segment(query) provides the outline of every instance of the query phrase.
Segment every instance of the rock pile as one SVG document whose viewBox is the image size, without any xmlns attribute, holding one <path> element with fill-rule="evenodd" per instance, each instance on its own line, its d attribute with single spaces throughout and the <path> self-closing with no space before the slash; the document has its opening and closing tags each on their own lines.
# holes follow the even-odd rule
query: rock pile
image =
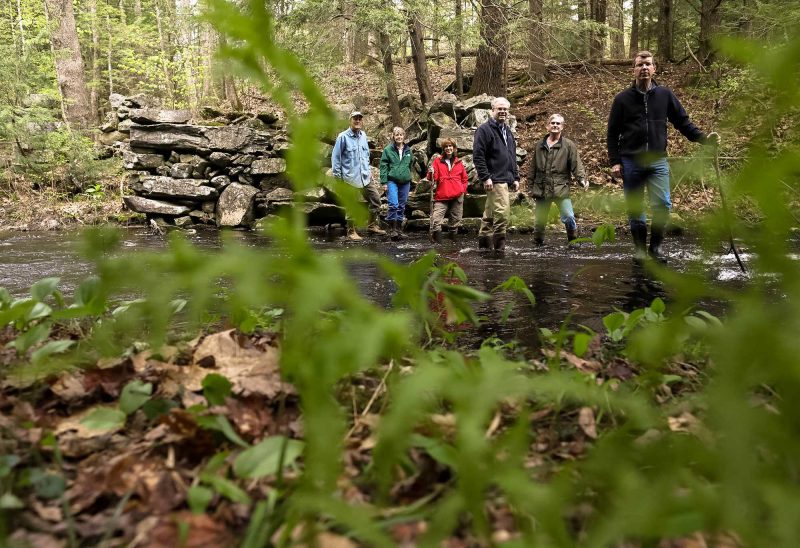
<svg viewBox="0 0 800 548">
<path fill-rule="evenodd" d="M 129 174 L 128 187 L 132 194 L 124 197 L 125 206 L 159 223 L 187 227 L 198 223 L 230 227 L 252 227 L 258 219 L 292 206 L 295 196 L 285 172 L 284 152 L 290 147 L 287 133 L 276 114 L 268 112 L 254 114 L 224 113 L 207 108 L 201 113 L 207 120 L 194 124 L 190 111 L 157 109 L 141 96 L 125 97 L 115 94 L 110 97 L 112 108 L 103 127 L 100 141 L 120 155 Z M 480 217 L 485 196 L 477 181 L 471 155 L 474 130 L 488 119 L 491 97 L 483 95 L 460 102 L 453 94 L 444 94 L 424 110 L 409 97 L 404 99 L 407 139 L 414 152 L 414 179 L 407 214 L 412 227 L 426 227 L 430 206 L 430 183 L 424 179 L 430 161 L 442 138 L 449 137 L 455 140 L 470 177 L 470 192 L 465 203 L 465 217 Z M 305 193 L 302 204 L 311 226 L 344 222 L 345 213 L 327 188 L 322 187 Z M 366 114 L 372 123 L 367 127 L 375 179 L 381 151 L 389 139 L 391 124 L 386 116 Z M 524 161 L 525 151 L 518 149 L 518 162 Z M 329 166 L 332 148 L 327 146 Z"/>
</svg>

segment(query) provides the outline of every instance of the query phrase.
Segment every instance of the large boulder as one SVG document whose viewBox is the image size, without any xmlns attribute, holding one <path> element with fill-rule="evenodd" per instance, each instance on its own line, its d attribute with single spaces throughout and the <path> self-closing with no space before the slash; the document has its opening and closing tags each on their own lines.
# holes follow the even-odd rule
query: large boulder
<svg viewBox="0 0 800 548">
<path fill-rule="evenodd" d="M 217 226 L 231 226 L 250 225 L 253 221 L 253 198 L 258 191 L 255 187 L 236 183 L 231 183 L 222 192 L 217 203 L 216 216 L 216 222 Z"/>
<path fill-rule="evenodd" d="M 209 140 L 205 134 L 205 128 L 198 126 L 160 123 L 147 125 L 133 124 L 130 129 L 130 146 L 148 149 L 171 150 L 205 153 L 209 151 L 210 145 Z"/>
<path fill-rule="evenodd" d="M 110 146 L 117 142 L 121 142 L 128 139 L 128 134 L 123 133 L 118 131 L 111 131 L 113 132 L 100 133 L 97 137 L 98 142 L 106 146 Z"/>
<path fill-rule="evenodd" d="M 165 176 L 153 176 L 146 177 L 141 181 L 142 193 L 147 196 L 154 197 L 162 197 L 175 199 L 196 200 L 204 200 L 216 196 L 217 190 L 204 184 L 208 181 L 196 179 L 177 179 Z"/>
<path fill-rule="evenodd" d="M 430 105 L 428 110 L 430 114 L 439 113 L 443 113 L 454 118 L 456 117 L 456 106 L 459 102 L 458 98 L 453 93 L 444 93 L 439 95 L 438 95 Z"/>
<path fill-rule="evenodd" d="M 491 117 L 491 111 L 487 109 L 476 108 L 469 112 L 468 114 L 461 123 L 462 127 L 475 129 L 484 123 L 488 122 Z"/>
<path fill-rule="evenodd" d="M 128 116 L 133 122 L 141 124 L 166 123 L 181 124 L 187 123 L 191 118 L 191 113 L 187 110 L 162 110 L 146 108 L 139 109 L 135 108 L 130 110 Z"/>
<path fill-rule="evenodd" d="M 472 153 L 474 140 L 475 130 L 458 128 L 456 129 L 442 129 L 436 142 L 436 149 L 441 150 L 441 143 L 442 139 L 447 138 L 453 139 L 459 152 Z"/>
<path fill-rule="evenodd" d="M 437 140 L 443 130 L 451 130 L 460 129 L 455 119 L 443 112 L 435 112 L 430 114 L 428 121 L 428 146 L 429 150 L 435 151 L 439 150 Z"/>
<path fill-rule="evenodd" d="M 124 196 L 123 201 L 130 210 L 135 212 L 147 214 L 176 216 L 183 215 L 191 209 L 185 206 L 148 198 L 137 196 Z"/>
<path fill-rule="evenodd" d="M 345 212 L 344 208 L 333 204 L 318 202 L 308 202 L 303 205 L 303 209 L 307 217 L 307 222 L 308 226 L 322 226 L 334 223 L 341 223 L 345 221 Z"/>
<path fill-rule="evenodd" d="M 481 94 L 468 98 L 461 102 L 460 106 L 466 114 L 467 113 L 476 108 L 491 110 L 491 102 L 495 97 L 485 94 Z"/>
</svg>

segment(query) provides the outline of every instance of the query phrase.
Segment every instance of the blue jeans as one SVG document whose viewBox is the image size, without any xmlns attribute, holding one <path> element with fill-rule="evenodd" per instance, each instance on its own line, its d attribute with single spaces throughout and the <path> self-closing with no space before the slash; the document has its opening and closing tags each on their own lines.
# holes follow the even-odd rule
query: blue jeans
<svg viewBox="0 0 800 548">
<path fill-rule="evenodd" d="M 575 231 L 577 227 L 574 215 L 573 206 L 570 198 L 564 198 L 540 199 L 536 198 L 535 225 L 542 228 L 546 225 L 551 203 L 556 202 L 559 208 L 561 221 L 567 230 Z"/>
<path fill-rule="evenodd" d="M 387 186 L 388 213 L 386 218 L 387 222 L 396 221 L 404 221 L 404 213 L 410 189 L 410 182 L 404 183 L 397 183 L 392 181 L 388 181 Z"/>
<path fill-rule="evenodd" d="M 653 226 L 663 230 L 669 217 L 669 212 L 672 206 L 670 198 L 670 177 L 669 166 L 666 158 L 662 158 L 643 164 L 631 157 L 622 157 L 623 187 L 627 212 L 632 232 L 638 227 L 646 227 L 646 210 L 644 204 L 644 192 L 646 187 L 653 216 Z"/>
</svg>

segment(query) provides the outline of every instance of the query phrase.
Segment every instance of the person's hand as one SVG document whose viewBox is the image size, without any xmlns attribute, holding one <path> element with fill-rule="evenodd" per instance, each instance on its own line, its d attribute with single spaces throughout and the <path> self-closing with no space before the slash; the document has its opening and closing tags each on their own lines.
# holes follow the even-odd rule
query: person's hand
<svg viewBox="0 0 800 548">
<path fill-rule="evenodd" d="M 716 132 L 711 132 L 706 136 L 707 144 L 717 147 L 720 145 L 721 139 L 720 135 Z"/>
<path fill-rule="evenodd" d="M 513 191 L 518 191 L 519 187 L 519 181 L 515 181 L 512 183 Z"/>
<path fill-rule="evenodd" d="M 611 171 L 612 177 L 617 178 L 617 179 L 622 178 L 622 165 L 620 164 L 616 164 L 612 166 Z"/>
<path fill-rule="evenodd" d="M 388 186 L 389 185 L 386 184 L 382 185 L 383 191 L 385 193 L 389 192 L 388 191 Z"/>
<path fill-rule="evenodd" d="M 584 190 L 588 190 L 589 186 L 589 182 L 586 178 L 580 180 L 580 184 L 583 188 Z"/>
<path fill-rule="evenodd" d="M 493 188 L 493 184 L 491 179 L 487 179 L 484 183 L 484 187 L 487 192 L 491 192 Z"/>
</svg>

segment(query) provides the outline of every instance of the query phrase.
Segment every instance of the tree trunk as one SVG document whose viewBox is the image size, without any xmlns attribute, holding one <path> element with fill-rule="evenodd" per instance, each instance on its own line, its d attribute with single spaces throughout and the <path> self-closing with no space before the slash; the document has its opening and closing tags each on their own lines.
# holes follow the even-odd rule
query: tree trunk
<svg viewBox="0 0 800 548">
<path fill-rule="evenodd" d="M 21 2 L 20 0 L 16 0 L 17 16 L 17 21 L 19 29 L 20 39 L 20 51 L 24 52 L 26 48 L 24 22 L 22 14 Z"/>
<path fill-rule="evenodd" d="M 463 33 L 463 22 L 461 14 L 462 10 L 462 0 L 455 0 L 456 35 L 454 42 L 455 72 L 455 91 L 458 96 L 464 95 L 464 88 L 462 62 L 462 44 L 461 37 Z"/>
<path fill-rule="evenodd" d="M 543 19 L 542 4 L 542 0 L 529 0 L 529 11 L 530 21 L 528 46 L 529 50 L 528 75 L 532 82 L 541 83 L 546 79 L 545 54 Z"/>
<path fill-rule="evenodd" d="M 394 73 L 390 37 L 384 32 L 380 32 L 379 36 L 383 67 L 385 75 L 388 103 L 393 126 L 402 126 L 402 121 L 397 92 L 395 75 Z"/>
<path fill-rule="evenodd" d="M 613 0 L 609 6 L 608 18 L 611 26 L 614 30 L 611 41 L 611 58 L 621 58 L 625 56 L 625 45 L 624 40 L 625 36 L 624 27 L 624 0 Z"/>
<path fill-rule="evenodd" d="M 660 0 L 659 8 L 658 31 L 658 55 L 661 61 L 670 61 L 674 60 L 673 49 L 673 0 Z"/>
<path fill-rule="evenodd" d="M 602 60 L 605 55 L 606 39 L 606 31 L 603 29 L 596 29 L 591 32 L 590 43 L 590 58 L 594 60 Z M 591 0 L 590 5 L 592 21 L 600 25 L 606 25 L 607 9 L 607 0 Z"/>
<path fill-rule="evenodd" d="M 88 5 L 90 17 L 91 33 L 91 68 L 92 80 L 90 84 L 90 106 L 93 121 L 98 122 L 100 110 L 99 103 L 99 90 L 101 78 L 100 63 L 99 59 L 100 53 L 100 38 L 98 26 L 97 4 L 97 0 L 88 0 Z"/>
<path fill-rule="evenodd" d="M 353 22 L 354 16 L 354 5 L 352 0 L 342 0 L 340 9 L 343 15 L 345 28 L 342 34 L 344 55 L 346 62 L 354 64 L 356 55 L 355 54 L 355 31 Z"/>
<path fill-rule="evenodd" d="M 633 0 L 632 5 L 632 15 L 631 30 L 629 50 L 630 57 L 634 57 L 636 53 L 640 50 L 639 45 L 640 23 L 640 0 Z"/>
<path fill-rule="evenodd" d="M 412 53 L 416 78 L 417 83 L 421 100 L 423 104 L 427 104 L 432 100 L 433 96 L 432 90 L 428 76 L 423 40 L 422 27 L 417 16 L 409 12 L 407 20 L 408 30 L 411 43 Z"/>
<path fill-rule="evenodd" d="M 699 41 L 699 60 L 705 65 L 710 65 L 713 61 L 716 54 L 711 42 L 715 35 L 718 33 L 721 22 L 721 18 L 720 7 L 723 0 L 701 0 L 701 7 L 700 28 Z"/>
<path fill-rule="evenodd" d="M 155 9 L 156 19 L 161 49 L 161 63 L 164 76 L 164 83 L 171 108 L 175 107 L 175 93 L 171 70 L 169 63 L 171 56 L 169 52 L 167 39 L 163 29 L 163 25 L 160 7 L 158 1 L 155 2 Z"/>
<path fill-rule="evenodd" d="M 108 36 L 107 51 L 107 67 L 108 89 L 109 98 L 112 93 L 114 93 L 113 72 L 112 56 L 113 50 L 113 34 L 111 30 L 110 16 L 106 14 L 106 27 Z"/>
<path fill-rule="evenodd" d="M 56 75 L 61 97 L 62 111 L 64 120 L 72 129 L 84 129 L 90 126 L 92 117 L 89 101 L 89 94 L 86 83 L 83 60 L 81 56 L 73 8 L 72 0 L 45 0 L 46 13 L 51 31 L 49 36 L 55 62 Z"/>
<path fill-rule="evenodd" d="M 482 0 L 481 4 L 480 27 L 480 32 L 483 42 L 478 49 L 474 79 L 470 91 L 471 96 L 485 93 L 497 96 L 504 96 L 506 92 L 504 81 L 504 69 L 508 47 L 505 27 L 507 7 L 502 0 Z"/>
</svg>

